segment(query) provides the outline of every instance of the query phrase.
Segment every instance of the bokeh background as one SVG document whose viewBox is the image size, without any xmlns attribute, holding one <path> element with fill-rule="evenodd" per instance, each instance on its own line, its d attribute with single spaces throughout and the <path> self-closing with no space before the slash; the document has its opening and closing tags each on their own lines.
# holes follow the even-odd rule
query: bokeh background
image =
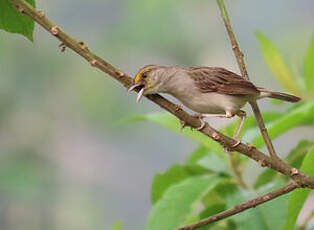
<svg viewBox="0 0 314 230">
<path fill-rule="evenodd" d="M 133 230 L 144 229 L 150 208 L 150 190 L 153 177 L 157 172 L 162 172 L 175 162 L 181 162 L 199 145 L 191 140 L 150 123 L 129 123 L 124 121 L 131 116 L 161 111 L 159 107 L 144 99 L 139 105 L 135 101 L 136 95 L 127 91 L 105 74 L 93 68 L 81 58 L 68 49 L 63 54 L 58 47 L 59 42 L 36 24 L 33 44 L 21 36 L 0 31 L 0 230 L 33 229 L 70 229 L 108 229 L 119 220 L 124 222 L 124 229 Z M 211 0 L 181 1 L 151 0 L 67 0 L 37 1 L 37 8 L 43 9 L 50 18 L 77 39 L 82 40 L 96 53 L 114 65 L 133 75 L 144 65 L 152 63 L 165 64 L 223 66 L 231 70 L 239 72 L 215 1 Z M 241 47 L 244 51 L 250 76 L 257 85 L 277 90 L 282 89 L 268 69 L 260 51 L 254 31 L 260 30 L 276 44 L 295 75 L 301 75 L 303 58 L 313 34 L 314 24 L 314 2 L 310 0 L 298 1 L 294 0 L 260 1 L 239 0 L 226 2 Z M 313 129 L 297 128 L 274 141 L 281 155 L 297 144 L 299 139 L 313 137 Z M 265 101 L 261 103 L 263 110 L 276 110 L 278 106 Z M 219 127 L 221 120 L 211 120 L 213 126 Z M 258 170 L 253 162 L 249 170 Z"/>
</svg>

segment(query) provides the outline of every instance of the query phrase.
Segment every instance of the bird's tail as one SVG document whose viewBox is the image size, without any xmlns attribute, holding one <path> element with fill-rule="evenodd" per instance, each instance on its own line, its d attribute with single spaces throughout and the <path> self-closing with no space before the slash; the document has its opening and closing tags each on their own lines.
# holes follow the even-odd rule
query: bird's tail
<svg viewBox="0 0 314 230">
<path fill-rule="evenodd" d="M 277 99 L 294 103 L 300 101 L 301 99 L 300 97 L 284 93 L 271 91 L 267 89 L 263 88 L 258 88 L 258 89 L 261 93 L 261 97 L 267 97 Z"/>
</svg>

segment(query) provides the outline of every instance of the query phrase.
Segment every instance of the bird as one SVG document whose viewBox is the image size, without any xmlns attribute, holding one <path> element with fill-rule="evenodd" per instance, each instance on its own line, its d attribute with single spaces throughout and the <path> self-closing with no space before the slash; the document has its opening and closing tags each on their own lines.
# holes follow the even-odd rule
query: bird
<svg viewBox="0 0 314 230">
<path fill-rule="evenodd" d="M 177 66 L 166 66 L 151 64 L 145 66 L 139 70 L 134 79 L 134 83 L 127 91 L 131 91 L 137 88 L 138 90 L 137 102 L 139 102 L 144 95 L 164 93 L 168 94 L 179 100 L 182 104 L 196 113 L 194 116 L 198 117 L 201 121 L 201 126 L 196 129 L 202 131 L 206 123 L 202 120 L 206 117 L 217 117 L 230 118 L 236 115 L 241 119 L 233 137 L 237 142 L 231 147 L 235 147 L 241 143 L 239 136 L 246 117 L 246 112 L 242 109 L 247 102 L 255 101 L 264 98 L 271 98 L 294 103 L 300 101 L 300 97 L 284 93 L 278 92 L 255 86 L 251 81 L 245 79 L 241 76 L 224 68 L 220 67 L 194 66 L 189 67 Z"/>
</svg>

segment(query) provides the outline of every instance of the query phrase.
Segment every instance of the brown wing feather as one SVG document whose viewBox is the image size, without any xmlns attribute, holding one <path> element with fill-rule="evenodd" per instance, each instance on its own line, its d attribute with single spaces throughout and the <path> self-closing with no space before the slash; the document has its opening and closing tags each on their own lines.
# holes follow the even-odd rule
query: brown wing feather
<svg viewBox="0 0 314 230">
<path fill-rule="evenodd" d="M 240 76 L 234 73 L 223 68 L 217 67 L 188 67 L 187 70 L 188 74 L 194 79 L 197 87 L 204 93 L 211 92 L 215 92 L 223 94 L 236 95 L 257 95 L 261 92 L 256 88 L 254 84 L 246 80 Z"/>
</svg>

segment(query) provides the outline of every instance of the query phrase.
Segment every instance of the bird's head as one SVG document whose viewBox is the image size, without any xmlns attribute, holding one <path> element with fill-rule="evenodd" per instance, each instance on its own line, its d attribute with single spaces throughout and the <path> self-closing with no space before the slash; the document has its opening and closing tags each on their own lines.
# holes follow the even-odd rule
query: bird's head
<svg viewBox="0 0 314 230">
<path fill-rule="evenodd" d="M 134 84 L 127 91 L 131 91 L 138 87 L 139 91 L 137 99 L 137 102 L 139 102 L 142 96 L 145 95 L 159 93 L 162 83 L 161 79 L 163 74 L 161 74 L 160 70 L 164 69 L 160 66 L 154 65 L 147 65 L 139 70 L 135 78 L 134 79 Z"/>
</svg>

